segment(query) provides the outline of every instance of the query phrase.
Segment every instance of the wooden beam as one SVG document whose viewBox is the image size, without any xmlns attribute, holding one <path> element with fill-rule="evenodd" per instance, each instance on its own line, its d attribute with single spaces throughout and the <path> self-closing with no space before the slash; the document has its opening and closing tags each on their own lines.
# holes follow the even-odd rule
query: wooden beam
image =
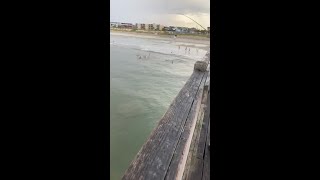
<svg viewBox="0 0 320 180">
<path fill-rule="evenodd" d="M 196 123 L 200 107 L 203 94 L 204 85 L 207 78 L 207 72 L 206 72 L 199 87 L 197 94 L 192 106 L 185 125 L 177 146 L 175 150 L 174 155 L 172 159 L 165 179 L 170 180 L 174 179 L 178 180 L 182 179 L 182 177 L 187 159 L 192 138 Z"/>
<path fill-rule="evenodd" d="M 187 157 L 191 159 L 190 164 L 188 168 L 186 168 L 184 178 L 186 180 L 201 179 L 202 176 L 204 172 L 204 168 L 205 160 L 204 161 L 205 154 L 205 150 L 207 139 L 207 133 L 209 124 L 210 112 L 210 98 L 207 98 L 206 106 L 204 106 L 204 112 L 205 110 L 204 116 L 202 122 L 200 119 L 199 124 L 200 133 L 199 131 L 195 134 L 193 139 L 194 143 L 194 148 L 193 146 L 190 152 L 190 156 Z M 209 96 L 210 97 L 210 93 Z"/>
<path fill-rule="evenodd" d="M 205 73 L 200 71 L 194 71 L 190 78 L 174 100 L 165 114 L 160 121 L 158 125 L 151 134 L 149 138 L 138 153 L 136 157 L 131 164 L 125 173 L 122 179 L 125 180 L 164 179 L 180 137 L 183 131 L 184 126 L 188 116 L 190 109 L 195 98 L 203 77 Z"/>
<path fill-rule="evenodd" d="M 207 136 L 205 152 L 204 159 L 203 171 L 202 180 L 209 180 L 210 178 L 210 154 L 211 152 L 209 148 L 210 136 L 210 120 L 209 120 Z"/>
</svg>

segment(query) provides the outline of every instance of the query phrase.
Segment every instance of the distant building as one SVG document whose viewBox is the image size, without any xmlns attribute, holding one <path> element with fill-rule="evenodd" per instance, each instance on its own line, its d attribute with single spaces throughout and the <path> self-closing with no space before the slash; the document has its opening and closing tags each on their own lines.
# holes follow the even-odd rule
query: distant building
<svg viewBox="0 0 320 180">
<path fill-rule="evenodd" d="M 148 30 L 156 30 L 156 24 L 154 23 L 152 24 L 148 24 Z"/>
<path fill-rule="evenodd" d="M 188 33 L 189 31 L 190 30 L 186 27 L 177 27 L 175 31 L 175 32 L 180 33 Z"/>
<path fill-rule="evenodd" d="M 137 23 L 136 26 L 137 29 L 140 30 L 145 30 L 146 28 L 145 29 L 146 25 L 147 24 Z"/>
<path fill-rule="evenodd" d="M 119 28 L 132 29 L 134 25 L 131 23 L 126 23 L 114 22 L 110 22 L 110 28 Z"/>
<path fill-rule="evenodd" d="M 159 24 L 156 25 L 156 30 L 161 31 L 163 30 L 164 26 Z"/>
<path fill-rule="evenodd" d="M 168 31 L 169 29 L 169 27 L 164 26 L 163 29 L 163 31 Z"/>
<path fill-rule="evenodd" d="M 198 32 L 199 31 L 195 28 L 188 28 L 188 32 L 192 34 L 194 34 Z"/>
<path fill-rule="evenodd" d="M 172 26 L 169 26 L 168 29 L 168 31 L 176 31 L 176 27 Z"/>
<path fill-rule="evenodd" d="M 176 27 L 172 26 L 168 26 L 170 27 L 164 27 L 164 30 L 169 33 L 171 34 L 175 33 L 176 29 Z"/>
<path fill-rule="evenodd" d="M 175 32 L 179 33 L 183 32 L 182 31 L 181 27 L 177 27 L 175 30 Z"/>
<path fill-rule="evenodd" d="M 133 28 L 133 24 L 131 23 L 119 23 L 121 24 L 117 26 L 120 28 L 129 29 L 131 29 Z"/>
<path fill-rule="evenodd" d="M 159 31 L 163 30 L 164 26 L 163 25 L 152 23 L 154 24 L 137 24 L 138 28 L 139 29 L 140 27 L 142 30 L 144 25 L 144 29 L 147 30 L 158 30 Z"/>
<path fill-rule="evenodd" d="M 118 28 L 121 23 L 119 22 L 110 22 L 110 27 L 114 28 Z"/>
<path fill-rule="evenodd" d="M 150 30 L 150 24 L 145 24 L 145 30 Z"/>
</svg>

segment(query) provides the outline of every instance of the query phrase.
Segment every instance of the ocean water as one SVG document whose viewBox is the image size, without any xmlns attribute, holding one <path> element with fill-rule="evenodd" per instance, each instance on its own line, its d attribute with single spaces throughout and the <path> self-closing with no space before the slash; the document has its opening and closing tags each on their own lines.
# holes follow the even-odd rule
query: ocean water
<svg viewBox="0 0 320 180">
<path fill-rule="evenodd" d="M 192 44 L 180 43 L 168 40 L 139 38 L 116 35 L 110 35 L 110 66 L 111 70 L 110 75 L 111 79 L 110 102 L 111 121 L 110 122 L 110 166 L 111 180 L 119 180 L 152 131 L 166 111 L 168 107 L 188 79 L 192 73 L 195 61 L 200 60 L 204 57 L 206 52 L 203 48 L 207 45 L 199 44 Z M 191 46 L 189 54 L 189 49 L 185 50 L 186 45 Z"/>
</svg>

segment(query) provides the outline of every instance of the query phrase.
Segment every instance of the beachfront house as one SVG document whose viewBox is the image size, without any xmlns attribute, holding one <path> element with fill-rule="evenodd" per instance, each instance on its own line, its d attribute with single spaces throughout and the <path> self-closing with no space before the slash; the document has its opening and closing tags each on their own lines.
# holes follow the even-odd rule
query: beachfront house
<svg viewBox="0 0 320 180">
<path fill-rule="evenodd" d="M 169 26 L 168 32 L 169 31 L 176 31 L 176 27 L 172 26 Z"/>
<path fill-rule="evenodd" d="M 146 24 L 140 23 L 136 23 L 136 28 L 139 30 L 145 30 Z"/>
<path fill-rule="evenodd" d="M 121 24 L 117 26 L 120 28 L 127 29 L 132 29 L 133 28 L 133 24 L 131 23 L 119 23 Z"/>
<path fill-rule="evenodd" d="M 174 34 L 176 31 L 176 27 L 172 26 L 168 26 L 170 27 L 166 27 L 165 30 L 167 32 L 171 34 Z"/>
<path fill-rule="evenodd" d="M 179 28 L 181 27 L 177 27 L 175 31 L 177 33 L 181 33 L 183 31 Z"/>
<path fill-rule="evenodd" d="M 154 23 L 152 24 L 148 24 L 148 30 L 156 30 L 156 24 Z"/>
<path fill-rule="evenodd" d="M 161 31 L 163 30 L 164 26 L 159 24 L 156 25 L 156 30 Z"/>
<path fill-rule="evenodd" d="M 145 28 L 143 29 L 147 30 L 151 30 L 150 31 L 154 30 L 161 31 L 162 30 L 164 26 L 163 25 L 152 23 L 154 24 L 145 24 Z"/>
<path fill-rule="evenodd" d="M 188 28 L 188 32 L 192 34 L 196 34 L 198 30 L 195 28 Z"/>
<path fill-rule="evenodd" d="M 149 24 L 145 24 L 145 30 L 148 30 L 146 31 L 150 30 L 150 26 L 151 27 Z"/>
<path fill-rule="evenodd" d="M 175 32 L 180 33 L 188 33 L 189 31 L 187 27 L 177 27 Z"/>
<path fill-rule="evenodd" d="M 118 28 L 121 23 L 117 22 L 110 22 L 110 28 Z"/>
</svg>

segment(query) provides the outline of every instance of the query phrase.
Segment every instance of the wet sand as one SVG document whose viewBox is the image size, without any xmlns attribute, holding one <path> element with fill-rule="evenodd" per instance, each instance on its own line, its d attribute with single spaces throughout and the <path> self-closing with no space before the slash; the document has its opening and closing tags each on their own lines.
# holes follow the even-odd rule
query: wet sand
<svg viewBox="0 0 320 180">
<path fill-rule="evenodd" d="M 110 34 L 113 35 L 118 35 L 132 37 L 144 38 L 155 39 L 163 40 L 172 41 L 176 42 L 178 45 L 186 47 L 194 47 L 196 46 L 190 44 L 202 44 L 207 46 L 200 49 L 208 50 L 210 46 L 210 38 L 196 36 L 188 35 L 187 36 L 179 35 L 175 38 L 173 38 L 173 35 L 161 35 L 145 33 L 127 32 L 115 31 L 111 31 Z"/>
</svg>

